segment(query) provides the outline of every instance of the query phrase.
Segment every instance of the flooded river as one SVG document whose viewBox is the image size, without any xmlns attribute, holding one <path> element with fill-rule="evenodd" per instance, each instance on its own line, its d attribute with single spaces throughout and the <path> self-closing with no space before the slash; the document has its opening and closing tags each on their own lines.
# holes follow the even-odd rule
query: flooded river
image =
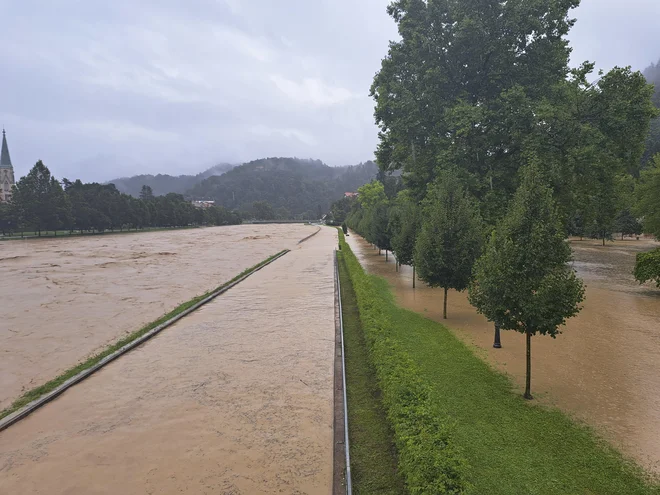
<svg viewBox="0 0 660 495">
<path fill-rule="evenodd" d="M 259 493 L 330 494 L 332 485 L 334 319 L 333 251 L 337 232 L 324 228 L 314 237 L 146 343 L 117 360 L 22 421 L 0 433 L 0 493 L 33 494 L 254 494 Z"/>
<path fill-rule="evenodd" d="M 532 344 L 532 390 L 536 398 L 544 403 L 553 405 L 594 426 L 608 439 L 647 468 L 660 473 L 660 290 L 651 285 L 639 286 L 631 275 L 636 253 L 652 249 L 660 244 L 650 241 L 618 241 L 603 247 L 596 241 L 572 241 L 576 269 L 587 285 L 584 309 L 577 317 L 570 320 L 556 341 L 549 337 L 534 337 Z M 403 266 L 397 274 L 392 256 L 389 262 L 360 237 L 353 235 L 346 238 L 367 271 L 384 277 L 389 281 L 399 304 L 445 324 L 467 343 L 476 347 L 478 353 L 499 369 L 509 374 L 520 389 L 524 388 L 525 366 L 525 335 L 509 332 L 502 332 L 503 349 L 493 349 L 493 327 L 469 305 L 466 293 L 449 292 L 448 320 L 442 320 L 442 289 L 429 289 L 419 280 L 416 289 L 412 290 L 412 268 Z"/>
<path fill-rule="evenodd" d="M 0 242 L 0 300 L 3 304 L 0 322 L 0 409 L 5 408 L 24 391 L 42 384 L 123 336 L 162 316 L 183 302 L 220 285 L 247 268 L 285 248 L 290 248 L 317 228 L 299 225 L 250 225 L 132 234 Z"/>
</svg>

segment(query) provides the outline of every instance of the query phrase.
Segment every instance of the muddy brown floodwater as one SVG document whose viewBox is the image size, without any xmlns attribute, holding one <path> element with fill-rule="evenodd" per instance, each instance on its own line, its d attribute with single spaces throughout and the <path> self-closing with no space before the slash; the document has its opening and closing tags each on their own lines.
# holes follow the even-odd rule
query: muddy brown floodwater
<svg viewBox="0 0 660 495">
<path fill-rule="evenodd" d="M 300 494 L 330 494 L 332 482 L 334 327 L 333 251 L 337 233 L 325 227 L 314 237 L 146 343 L 111 364 L 17 424 L 0 433 L 0 493 L 31 494 L 250 494 L 273 493 Z"/>
<path fill-rule="evenodd" d="M 586 298 L 582 312 L 568 323 L 556 340 L 549 337 L 534 337 L 532 344 L 532 390 L 536 398 L 546 404 L 556 406 L 595 427 L 600 433 L 649 470 L 660 473 L 660 290 L 651 285 L 639 286 L 631 275 L 636 253 L 659 247 L 659 243 L 647 240 L 616 241 L 603 247 L 596 241 L 575 241 L 571 242 L 575 258 L 574 266 L 587 285 Z M 353 234 L 347 238 L 352 248 L 367 271 L 384 277 L 389 281 L 399 304 L 447 325 L 466 343 L 476 346 L 478 353 L 500 370 L 509 374 L 520 389 L 524 388 L 525 370 L 525 335 L 509 332 L 502 332 L 503 349 L 493 349 L 493 326 L 470 306 L 465 293 L 450 292 L 448 306 L 448 320 L 442 320 L 442 289 L 429 289 L 419 280 L 416 289 L 412 290 L 412 268 L 403 266 L 397 274 L 392 256 L 389 262 L 360 237 Z"/>
<path fill-rule="evenodd" d="M 122 337 L 157 319 L 182 303 L 222 284 L 244 270 L 283 249 L 294 247 L 297 241 L 314 232 L 316 227 L 300 225 L 243 225 L 237 226 L 132 234 L 0 242 L 0 298 L 2 310 L 0 321 L 0 410 L 6 407 L 23 392 L 40 385 Z"/>
</svg>

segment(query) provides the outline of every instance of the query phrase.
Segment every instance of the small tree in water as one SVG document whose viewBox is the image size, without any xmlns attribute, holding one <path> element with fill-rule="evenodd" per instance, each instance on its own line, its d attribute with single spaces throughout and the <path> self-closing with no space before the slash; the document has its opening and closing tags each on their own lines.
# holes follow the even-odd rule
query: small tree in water
<svg viewBox="0 0 660 495">
<path fill-rule="evenodd" d="M 549 335 L 554 338 L 560 333 L 559 328 L 569 318 L 576 315 L 584 298 L 584 286 L 568 263 L 571 258 L 570 248 L 567 244 L 559 215 L 550 189 L 544 182 L 538 167 L 532 166 L 523 171 L 522 182 L 513 199 L 507 214 L 492 233 L 483 255 L 475 264 L 474 279 L 470 287 L 470 302 L 490 320 L 500 323 L 502 329 L 517 331 L 526 335 L 527 356 L 525 398 L 531 400 L 531 337 L 536 334 Z"/>
<path fill-rule="evenodd" d="M 469 284 L 474 263 L 481 253 L 483 234 L 483 226 L 476 204 L 468 195 L 458 178 L 446 171 L 440 177 L 438 181 L 429 191 L 424 207 L 421 228 L 415 245 L 414 260 L 420 279 L 432 287 L 442 287 L 444 291 L 443 318 L 447 319 L 447 295 L 450 288 L 460 291 L 465 290 Z"/>
</svg>

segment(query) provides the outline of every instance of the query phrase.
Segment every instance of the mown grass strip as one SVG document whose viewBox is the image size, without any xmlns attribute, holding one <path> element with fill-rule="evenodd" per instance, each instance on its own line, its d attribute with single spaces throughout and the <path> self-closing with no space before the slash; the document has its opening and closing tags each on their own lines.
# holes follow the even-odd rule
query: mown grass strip
<svg viewBox="0 0 660 495">
<path fill-rule="evenodd" d="M 452 439 L 464 456 L 469 467 L 465 475 L 471 487 L 466 493 L 497 495 L 523 494 L 528 495 L 660 495 L 659 483 L 633 462 L 626 458 L 587 426 L 575 421 L 560 411 L 523 400 L 506 376 L 494 370 L 444 326 L 421 315 L 397 306 L 387 281 L 375 276 L 368 276 L 370 297 L 382 302 L 380 307 L 389 323 L 388 337 L 397 343 L 412 360 L 422 380 L 431 387 L 431 416 L 453 420 Z M 346 254 L 351 248 L 344 243 L 341 250 Z M 352 271 L 362 267 L 349 266 Z"/>
<path fill-rule="evenodd" d="M 0 420 L 18 411 L 29 404 L 52 392 L 69 380 L 91 368 L 121 349 L 144 336 L 153 330 L 175 318 L 206 299 L 219 292 L 251 273 L 258 270 L 289 251 L 284 250 L 247 269 L 221 285 L 178 306 L 167 314 L 112 344 L 102 351 L 44 384 L 29 391 L 12 403 L 12 405 L 0 412 Z"/>
<path fill-rule="evenodd" d="M 420 373 L 414 362 L 398 342 L 391 338 L 392 324 L 387 315 L 386 300 L 378 298 L 373 286 L 373 277 L 366 274 L 340 232 L 339 237 L 343 259 L 356 295 L 359 316 L 365 338 L 367 353 L 376 373 L 378 386 L 382 393 L 382 399 L 394 439 L 398 456 L 398 469 L 408 492 L 414 495 L 437 494 L 464 494 L 469 487 L 465 477 L 466 463 L 453 438 L 451 421 L 445 416 L 437 415 L 432 407 L 431 388 L 420 377 Z"/>
<path fill-rule="evenodd" d="M 344 262 L 339 251 L 338 256 L 339 274 L 342 288 L 341 297 L 343 315 L 349 434 L 353 493 L 360 495 L 378 494 L 383 495 L 401 495 L 405 493 L 403 482 L 398 475 L 394 442 L 381 399 L 375 372 L 368 359 L 367 350 L 360 322 L 356 297 Z"/>
</svg>

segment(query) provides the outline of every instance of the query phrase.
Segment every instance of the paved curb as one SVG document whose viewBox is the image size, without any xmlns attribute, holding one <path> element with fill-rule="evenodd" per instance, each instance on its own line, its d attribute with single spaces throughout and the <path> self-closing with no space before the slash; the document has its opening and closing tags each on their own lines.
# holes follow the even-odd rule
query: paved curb
<svg viewBox="0 0 660 495">
<path fill-rule="evenodd" d="M 52 391 L 36 399 L 20 409 L 0 420 L 0 432 L 6 429 L 54 399 L 71 387 L 85 379 L 114 360 L 150 339 L 179 320 L 198 309 L 246 279 L 251 275 L 272 263 L 291 251 L 287 249 L 277 255 L 272 259 L 252 270 L 234 282 L 214 292 L 207 297 L 176 316 L 156 327 L 137 339 L 127 344 L 113 353 L 107 356 L 95 365 L 74 376 Z"/>
</svg>

